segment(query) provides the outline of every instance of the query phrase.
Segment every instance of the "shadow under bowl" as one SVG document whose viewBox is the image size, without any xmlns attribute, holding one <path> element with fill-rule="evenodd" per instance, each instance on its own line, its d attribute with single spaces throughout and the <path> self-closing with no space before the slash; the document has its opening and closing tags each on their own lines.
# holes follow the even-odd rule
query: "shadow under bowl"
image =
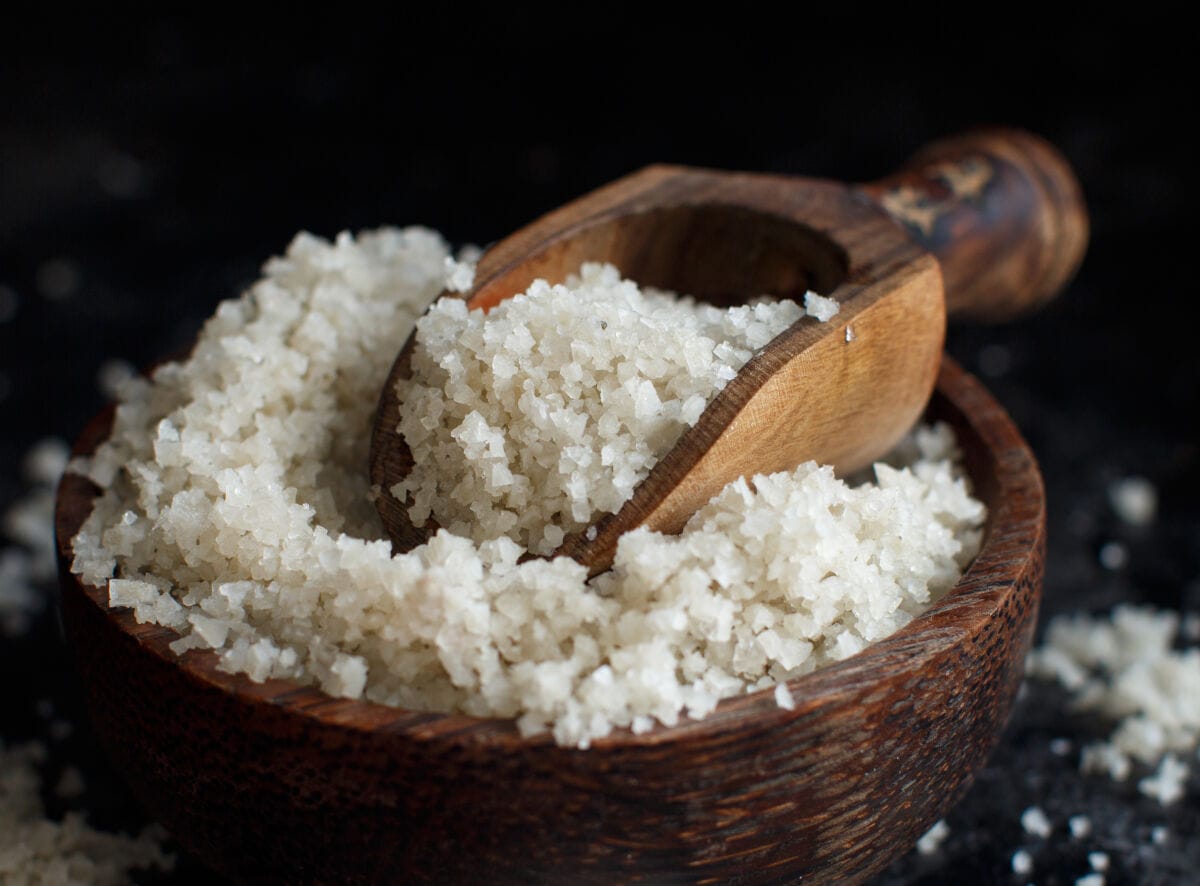
<svg viewBox="0 0 1200 886">
<path fill-rule="evenodd" d="M 171 653 L 172 630 L 136 622 L 130 609 L 109 609 L 106 590 L 85 586 L 69 570 L 73 539 L 99 491 L 85 478 L 67 474 L 60 488 L 56 514 L 64 622 L 75 653 L 96 733 L 113 762 L 146 808 L 187 849 L 225 876 L 254 881 L 596 882 L 633 880 L 703 882 L 860 881 L 884 868 L 959 800 L 996 743 L 1011 711 L 1035 625 L 1044 559 L 1044 494 L 1036 461 L 1009 417 L 978 381 L 945 357 L 926 418 L 950 422 L 958 435 L 976 494 L 990 509 L 982 550 L 952 592 L 902 630 L 846 660 L 790 682 L 795 709 L 778 708 L 772 690 L 724 700 L 710 717 L 637 735 L 622 730 L 584 750 L 557 747 L 548 735 L 522 739 L 511 721 L 415 712 L 327 696 L 314 688 L 223 673 L 213 652 Z M 76 455 L 91 452 L 109 434 L 111 409 L 94 419 L 75 446 Z"/>
</svg>

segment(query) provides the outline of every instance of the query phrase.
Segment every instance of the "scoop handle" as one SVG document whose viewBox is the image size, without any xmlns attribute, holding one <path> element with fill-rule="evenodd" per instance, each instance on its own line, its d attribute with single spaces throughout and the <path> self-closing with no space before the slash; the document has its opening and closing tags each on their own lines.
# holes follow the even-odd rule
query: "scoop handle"
<svg viewBox="0 0 1200 886">
<path fill-rule="evenodd" d="M 1034 310 L 1055 296 L 1069 282 L 1082 261 L 1088 238 L 1088 220 L 1082 189 L 1066 159 L 1046 141 L 1025 131 L 1010 129 L 976 130 L 934 142 L 922 149 L 895 174 L 857 188 L 885 210 L 916 241 L 938 258 L 943 274 L 947 312 L 954 318 L 989 321 L 1006 320 Z"/>
</svg>

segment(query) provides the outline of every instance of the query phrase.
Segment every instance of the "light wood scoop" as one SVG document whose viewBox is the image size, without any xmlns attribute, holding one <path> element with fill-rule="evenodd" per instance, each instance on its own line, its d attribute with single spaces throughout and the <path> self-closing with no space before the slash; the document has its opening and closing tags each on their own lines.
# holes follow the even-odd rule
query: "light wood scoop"
<svg viewBox="0 0 1200 886">
<path fill-rule="evenodd" d="M 640 285 L 675 290 L 720 305 L 739 304 L 763 294 L 800 300 L 808 289 L 836 299 L 841 311 L 827 323 L 803 317 L 756 354 L 710 403 L 699 420 L 657 464 L 618 513 L 603 516 L 588 532 L 567 536 L 557 553 L 569 555 L 596 572 L 610 566 L 620 534 L 641 525 L 672 533 L 727 483 L 739 477 L 790 469 L 808 459 L 835 465 L 843 474 L 867 465 L 888 451 L 920 415 L 934 386 L 943 347 L 945 316 L 999 321 L 1035 308 L 1056 294 L 1074 274 L 1086 248 L 1088 223 L 1080 187 L 1065 160 L 1045 141 L 1019 130 L 985 130 L 932 143 L 892 177 L 857 187 L 823 180 L 651 165 L 554 211 L 488 249 L 477 266 L 475 287 L 463 295 L 470 308 L 488 309 L 527 288 L 537 277 L 560 283 L 587 261 L 608 261 Z M 387 491 L 413 468 L 411 451 L 398 431 L 397 382 L 410 375 L 415 332 L 398 355 L 381 396 L 371 443 L 370 479 L 382 489 L 376 503 L 396 550 L 408 550 L 426 540 L 437 525 L 413 526 L 403 503 Z"/>
</svg>

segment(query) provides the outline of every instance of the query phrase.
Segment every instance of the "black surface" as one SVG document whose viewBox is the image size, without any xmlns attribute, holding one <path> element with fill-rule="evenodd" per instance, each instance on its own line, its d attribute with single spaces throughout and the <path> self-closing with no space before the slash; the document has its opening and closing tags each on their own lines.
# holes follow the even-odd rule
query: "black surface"
<svg viewBox="0 0 1200 886">
<path fill-rule="evenodd" d="M 46 434 L 71 438 L 103 402 L 93 380 L 101 361 L 116 356 L 141 366 L 186 344 L 219 299 L 233 295 L 301 228 L 324 235 L 388 223 L 431 225 L 456 242 L 489 242 L 557 204 L 649 162 L 662 161 L 864 180 L 883 175 L 925 140 L 981 123 L 1024 125 L 1058 145 L 1079 171 L 1092 212 L 1093 244 L 1081 274 L 1060 301 L 1036 317 L 1002 328 L 952 328 L 948 347 L 970 370 L 979 371 L 1022 428 L 1040 459 L 1049 492 L 1051 536 L 1043 616 L 1074 609 L 1103 610 L 1122 600 L 1200 611 L 1200 461 L 1196 437 L 1200 382 L 1193 312 L 1192 144 L 1179 130 L 1195 103 L 1188 81 L 1186 41 L 1178 25 L 1134 17 L 1054 23 L 1040 18 L 961 20 L 962 7 L 933 8 L 874 24 L 868 14 L 779 23 L 648 29 L 640 19 L 609 18 L 552 34 L 546 25 L 493 13 L 480 21 L 458 13 L 385 25 L 332 9 L 285 27 L 238 21 L 56 19 L 4 29 L 0 39 L 0 285 L 18 296 L 15 315 L 0 322 L 0 508 L 22 493 L 17 458 Z M 1112 858 L 1109 883 L 1192 883 L 1200 870 L 1200 779 L 1194 772 L 1186 799 L 1166 810 L 1124 785 L 1077 773 L 1078 746 L 1107 729 L 1103 720 L 1069 713 L 1058 689 L 1032 683 L 998 751 L 967 799 L 947 817 L 953 834 L 934 856 L 909 855 L 885 874 L 884 883 L 1020 882 L 1010 872 L 1011 852 L 1023 846 L 1034 854 L 1037 883 L 1070 883 L 1088 871 L 1086 852 L 1104 849 Z M 51 773 L 68 762 L 81 765 L 90 788 L 83 804 L 97 825 L 135 827 L 143 821 L 89 739 L 52 613 L 28 635 L 0 644 L 0 689 L 5 741 L 48 735 L 53 719 L 73 724 L 71 737 L 52 741 Z M 1160 519 L 1146 530 L 1121 525 L 1104 499 L 1108 482 L 1132 472 L 1147 475 L 1161 491 Z M 1056 826 L 1046 841 L 1022 833 L 1018 816 L 1029 805 L 1041 805 Z M 1113 539 L 1129 547 L 1128 566 L 1107 571 L 1096 560 L 1100 546 Z M 1094 835 L 1076 842 L 1066 833 L 1066 817 L 1090 814 Z M 172 882 L 208 880 L 198 863 L 184 860 Z M 49 298 L 64 268 L 77 277 L 65 297 Z M 1074 751 L 1059 758 L 1048 747 L 1057 736 L 1071 739 Z M 1151 845 L 1150 828 L 1169 827 L 1168 844 Z M 55 716 L 35 713 L 40 699 L 53 700 Z"/>
</svg>

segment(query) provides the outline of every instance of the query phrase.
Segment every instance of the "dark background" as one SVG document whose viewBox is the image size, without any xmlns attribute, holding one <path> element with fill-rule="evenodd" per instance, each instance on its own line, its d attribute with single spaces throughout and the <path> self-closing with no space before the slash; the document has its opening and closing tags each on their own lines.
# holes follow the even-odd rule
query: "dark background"
<svg viewBox="0 0 1200 886">
<path fill-rule="evenodd" d="M 23 493 L 18 458 L 46 434 L 71 438 L 104 400 L 93 382 L 99 365 L 113 356 L 141 366 L 185 345 L 220 299 L 237 294 L 300 228 L 324 235 L 386 224 L 429 224 L 455 243 L 488 243 L 560 203 L 652 161 L 862 180 L 883 176 L 925 141 L 983 123 L 1023 126 L 1048 138 L 1070 159 L 1084 185 L 1094 228 L 1085 267 L 1059 301 L 1035 317 L 1002 327 L 951 328 L 947 348 L 981 376 L 1022 427 L 1040 460 L 1049 491 L 1051 546 L 1042 615 L 1138 600 L 1192 612 L 1200 610 L 1200 466 L 1196 429 L 1200 372 L 1191 307 L 1193 145 L 1181 130 L 1194 110 L 1186 41 L 1178 23 L 1128 13 L 1120 19 L 1094 15 L 1069 23 L 947 6 L 884 19 L 864 9 L 841 16 L 808 13 L 795 25 L 746 7 L 737 20 L 650 28 L 642 10 L 595 9 L 560 30 L 540 18 L 456 11 L 373 22 L 341 7 L 280 23 L 227 18 L 186 21 L 160 12 L 135 19 L 58 17 L 9 27 L 0 38 L 0 288 L 0 399 L 0 509 Z M 1193 773 L 1188 798 L 1166 810 L 1124 785 L 1076 773 L 1077 750 L 1063 759 L 1048 752 L 1051 737 L 1080 742 L 1106 732 L 1102 720 L 1066 713 L 1062 694 L 1034 683 L 976 790 L 948 818 L 953 833 L 938 854 L 898 861 L 883 882 L 1008 882 L 1010 854 L 1021 845 L 1033 852 L 1037 883 L 1070 883 L 1087 871 L 1086 851 L 1101 849 L 1113 856 L 1109 882 L 1188 883 L 1200 868 L 1200 779 Z M 91 744 L 52 615 L 0 654 L 0 702 L 7 741 L 45 735 L 34 702 L 50 696 L 76 728 L 54 753 L 82 763 L 89 785 L 84 804 L 99 824 L 133 827 L 143 821 Z M 1139 530 L 1118 522 L 1104 496 L 1108 483 L 1131 473 L 1149 477 L 1161 493 L 1155 525 Z M 1022 834 L 1018 815 L 1038 803 L 1057 825 L 1048 841 Z M 1096 833 L 1081 842 L 1065 834 L 1066 816 L 1090 813 Z M 1108 570 L 1096 558 L 1110 540 L 1126 545 L 1128 563 Z M 1150 828 L 1165 823 L 1174 835 L 1165 847 L 1150 845 Z M 185 859 L 177 879 L 204 879 L 195 862 Z"/>
</svg>

